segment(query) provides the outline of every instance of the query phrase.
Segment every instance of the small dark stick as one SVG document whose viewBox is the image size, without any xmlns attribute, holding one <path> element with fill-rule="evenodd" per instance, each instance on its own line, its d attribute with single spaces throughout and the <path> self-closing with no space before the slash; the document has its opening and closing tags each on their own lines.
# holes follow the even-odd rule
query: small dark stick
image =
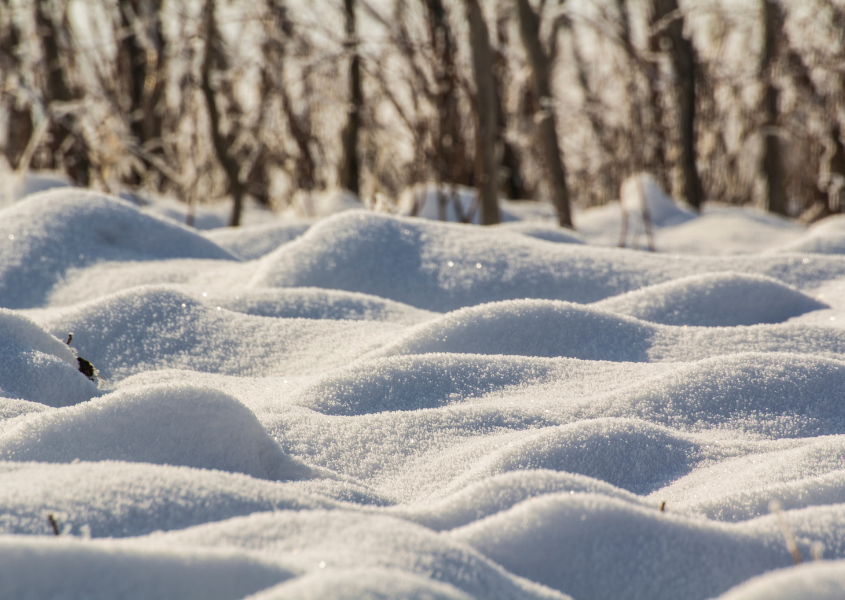
<svg viewBox="0 0 845 600">
<path fill-rule="evenodd" d="M 666 512 L 665 511 L 666 505 L 666 501 L 664 500 L 660 501 L 659 510 L 662 513 Z"/>
<path fill-rule="evenodd" d="M 53 532 L 55 536 L 59 536 L 60 532 L 58 524 L 56 519 L 53 513 L 48 514 L 48 520 L 52 528 Z"/>
<path fill-rule="evenodd" d="M 90 362 L 83 358 L 78 356 L 77 358 L 79 366 L 79 371 L 88 377 L 89 380 L 96 382 L 98 378 L 98 373 L 96 369 Z"/>
<path fill-rule="evenodd" d="M 99 373 L 92 363 L 85 359 L 79 356 L 75 349 L 71 349 L 76 357 L 78 362 L 78 370 L 86 376 L 90 380 L 95 383 L 98 383 Z M 72 332 L 68 334 L 68 338 L 66 343 L 69 347 L 73 338 L 73 334 Z"/>
</svg>

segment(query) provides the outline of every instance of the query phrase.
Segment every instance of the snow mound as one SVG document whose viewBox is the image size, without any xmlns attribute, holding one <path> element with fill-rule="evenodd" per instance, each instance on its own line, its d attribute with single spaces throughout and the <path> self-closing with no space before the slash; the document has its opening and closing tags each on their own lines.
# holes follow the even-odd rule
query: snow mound
<svg viewBox="0 0 845 600">
<path fill-rule="evenodd" d="M 16 418 L 24 415 L 46 411 L 50 408 L 43 403 L 4 397 L 0 395 L 0 431 L 13 426 Z"/>
<path fill-rule="evenodd" d="M 516 232 L 534 238 L 550 242 L 558 243 L 579 244 L 585 244 L 586 242 L 583 237 L 573 230 L 569 230 L 553 225 L 527 221 L 513 221 L 497 225 L 499 229 L 510 232 Z"/>
<path fill-rule="evenodd" d="M 728 429 L 732 428 L 773 438 L 811 437 L 845 433 L 845 413 L 840 399 L 845 396 L 845 362 L 810 356 L 752 353 L 718 357 L 687 365 L 676 371 L 656 377 L 619 395 L 622 400 L 612 409 L 598 404 L 595 411 L 601 415 L 615 414 L 640 418 L 681 430 Z"/>
<path fill-rule="evenodd" d="M 845 363 L 819 357 L 784 354 L 760 354 L 752 353 L 713 358 L 692 364 L 672 373 L 657 377 L 638 389 L 626 390 L 624 404 L 617 409 L 623 415 L 632 415 L 679 429 L 736 428 L 773 438 L 808 437 L 845 433 L 845 419 L 840 400 L 845 392 Z M 713 385 L 715 376 L 719 382 L 718 388 Z"/>
<path fill-rule="evenodd" d="M 238 291 L 238 293 L 209 291 L 207 297 L 201 298 L 205 303 L 238 312 L 256 316 L 283 318 L 327 319 L 334 320 L 362 320 L 414 324 L 436 315 L 431 312 L 415 308 L 405 304 L 361 293 L 315 288 L 277 288 L 275 289 L 247 289 Z"/>
<path fill-rule="evenodd" d="M 676 327 L 656 325 L 648 358 L 653 361 L 691 362 L 724 355 L 753 352 L 770 353 L 789 353 L 811 355 L 839 360 L 845 359 L 845 330 L 813 325 L 786 323 L 782 324 L 764 324 L 741 327 Z"/>
<path fill-rule="evenodd" d="M 594 307 L 630 316 L 642 320 L 670 325 L 725 327 L 766 323 L 779 323 L 793 317 L 828 306 L 770 277 L 733 273 L 712 273 L 693 276 L 647 287 L 595 303 Z"/>
<path fill-rule="evenodd" d="M 845 255 L 845 215 L 836 215 L 827 218 L 814 225 L 806 234 L 792 242 L 777 248 L 778 252 L 831 254 L 832 255 Z"/>
<path fill-rule="evenodd" d="M 0 396 L 36 402 L 55 407 L 66 406 L 89 400 L 98 394 L 97 386 L 79 371 L 79 365 L 76 357 L 68 346 L 45 331 L 31 320 L 10 310 L 0 309 Z M 22 406 L 5 405 L 4 411 L 10 416 L 17 411 L 26 409 Z"/>
<path fill-rule="evenodd" d="M 299 237 L 309 229 L 314 222 L 309 220 L 298 220 L 296 221 L 255 225 L 232 228 L 222 228 L 209 231 L 203 235 L 233 255 L 245 260 L 251 260 L 256 259 Z"/>
<path fill-rule="evenodd" d="M 243 600 L 311 600 L 316 598 L 336 600 L 347 600 L 401 598 L 405 600 L 473 600 L 473 597 L 446 583 L 435 581 L 428 578 L 394 569 L 371 568 L 369 569 L 348 569 L 305 575 L 249 597 Z"/>
<path fill-rule="evenodd" d="M 714 600 L 840 600 L 845 594 L 845 561 L 817 562 L 780 570 L 753 578 L 737 586 Z"/>
<path fill-rule="evenodd" d="M 791 242 L 806 232 L 803 226 L 785 218 L 753 208 L 741 208 L 707 202 L 704 207 L 703 213 L 697 218 L 673 227 L 661 229 L 656 233 L 656 244 L 659 251 L 686 254 L 727 256 L 732 255 L 753 255 Z"/>
<path fill-rule="evenodd" d="M 583 303 L 593 302 L 633 290 L 698 273 L 729 271 L 765 275 L 801 289 L 845 274 L 845 260 L 838 257 L 816 257 L 812 262 L 790 255 L 699 260 L 626 250 L 592 247 L 585 244 L 552 244 L 503 229 L 487 229 L 358 211 L 347 211 L 319 222 L 299 238 L 260 258 L 249 284 L 253 287 L 314 287 L 367 293 L 440 313 L 488 302 L 524 298 L 552 299 Z"/>
<path fill-rule="evenodd" d="M 390 517 L 343 510 L 281 511 L 234 518 L 224 522 L 208 524 L 149 538 L 157 543 L 216 547 L 239 548 L 284 556 L 286 563 L 296 565 L 309 574 L 324 574 L 351 569 L 387 569 L 424 577 L 436 583 L 450 585 L 471 597 L 492 600 L 532 600 L 547 599 L 566 600 L 560 594 L 511 574 L 466 545 L 407 521 Z"/>
<path fill-rule="evenodd" d="M 68 463 L 77 459 L 87 461 L 112 460 L 177 465 L 242 473 L 265 479 L 296 479 L 312 477 L 312 470 L 284 453 L 276 442 L 269 437 L 252 412 L 235 399 L 219 391 L 176 384 L 122 390 L 76 406 L 27 416 L 14 427 L 0 434 L 0 459 L 5 460 Z"/>
<path fill-rule="evenodd" d="M 295 575 L 289 570 L 262 557 L 228 551 L 205 551 L 193 549 L 151 549 L 119 542 L 85 541 L 66 537 L 58 540 L 17 536 L 2 536 L 0 540 L 0 597 L 27 600 L 50 598 L 82 600 L 118 598 L 144 600 L 151 598 L 166 600 L 234 600 L 285 580 Z"/>
<path fill-rule="evenodd" d="M 61 335 L 68 331 L 74 331 L 74 345 L 83 356 L 94 364 L 107 379 L 114 380 L 147 370 L 178 368 L 227 374 L 260 376 L 325 368 L 332 362 L 345 363 L 371 349 L 384 337 L 400 326 L 390 324 L 302 319 L 278 319 L 246 315 L 203 304 L 200 292 L 196 300 L 186 292 L 165 286 L 142 286 L 71 308 L 49 313 L 39 318 L 44 327 Z M 322 354 L 323 364 L 314 364 L 315 354 Z"/>
<path fill-rule="evenodd" d="M 537 469 L 504 473 L 486 478 L 440 500 L 408 506 L 390 507 L 388 512 L 438 531 L 454 529 L 506 510 L 524 501 L 548 494 L 563 493 L 591 493 L 623 500 L 629 503 L 647 505 L 640 497 L 594 478 L 575 474 Z"/>
<path fill-rule="evenodd" d="M 43 304 L 49 291 L 69 269 L 107 260 L 135 261 L 174 258 L 200 258 L 224 260 L 235 260 L 232 255 L 196 233 L 174 223 L 142 213 L 139 209 L 120 199 L 84 190 L 58 189 L 37 194 L 0 211 L 0 305 L 10 308 L 36 307 Z"/>
<path fill-rule="evenodd" d="M 682 510 L 700 514 L 714 514 L 719 520 L 736 521 L 767 515 L 770 511 L 767 504 L 763 508 L 756 504 L 756 499 L 768 494 L 770 500 L 781 500 L 775 494 L 780 487 L 796 485 L 807 482 L 806 494 L 790 500 L 790 494 L 784 496 L 785 503 L 798 509 L 823 503 L 823 489 L 819 496 L 814 496 L 811 490 L 818 489 L 818 479 L 841 472 L 845 457 L 845 434 L 798 440 L 758 440 L 751 446 L 725 446 L 725 437 L 709 449 L 716 450 L 717 463 L 704 465 L 659 491 L 660 497 Z M 833 508 L 841 509 L 840 503 L 834 503 Z M 714 438 L 706 435 L 705 440 Z M 827 487 L 836 485 L 835 481 Z"/>
<path fill-rule="evenodd" d="M 406 356 L 377 359 L 336 371 L 298 391 L 296 402 L 318 412 L 329 415 L 359 415 L 390 411 L 404 411 L 445 406 L 496 391 L 543 379 L 553 367 L 518 357 L 494 357 L 439 354 L 438 355 Z"/>
<path fill-rule="evenodd" d="M 0 203 L 4 206 L 18 201 L 32 194 L 56 188 L 66 188 L 73 185 L 71 181 L 61 173 L 47 171 L 35 172 L 31 171 L 22 175 L 15 173 L 6 173 L 0 174 Z"/>
<path fill-rule="evenodd" d="M 510 441 L 500 440 L 500 444 L 475 466 L 465 477 L 476 478 L 480 474 L 486 477 L 506 472 L 537 469 L 545 469 L 582 475 L 600 480 L 615 487 L 639 494 L 649 493 L 688 473 L 700 460 L 700 446 L 692 439 L 672 430 L 633 419 L 592 419 L 558 427 L 548 427 L 538 432 L 521 432 L 513 435 Z"/>
<path fill-rule="evenodd" d="M 513 300 L 465 308 L 420 325 L 412 329 L 399 340 L 376 352 L 375 355 L 399 355 L 441 352 L 476 354 L 497 354 L 548 357 L 562 356 L 588 360 L 647 361 L 649 344 L 653 331 L 650 325 L 636 320 L 576 304 L 543 300 Z"/>
<path fill-rule="evenodd" d="M 263 257 L 250 284 L 255 287 L 315 287 L 360 292 L 387 298 L 417 307 L 441 312 L 485 302 L 529 296 L 562 299 L 581 302 L 594 301 L 651 283 L 652 276 L 663 282 L 667 277 L 655 256 L 644 260 L 654 264 L 643 269 L 643 260 L 609 251 L 612 255 L 597 257 L 580 254 L 583 244 L 551 244 L 502 229 L 496 230 L 495 244 L 491 244 L 488 230 L 452 224 L 355 211 L 343 213 L 320 222 L 300 238 Z M 597 259 L 607 269 L 613 263 L 615 271 L 612 277 L 596 277 Z"/>
<path fill-rule="evenodd" d="M 14 311 L 0 308 L 0 339 L 4 340 L 4 345 L 14 345 L 54 357 L 63 361 L 74 368 L 78 368 L 77 358 L 67 344 L 58 339 L 46 331 L 32 320 Z"/>
<path fill-rule="evenodd" d="M 0 501 L 0 533 L 52 535 L 52 529 L 45 515 L 51 512 L 62 526 L 71 526 L 75 534 L 84 525 L 92 537 L 123 537 L 144 535 L 155 531 L 177 529 L 254 513 L 278 510 L 329 509 L 339 506 L 336 502 L 292 488 L 289 484 L 254 478 L 238 473 L 162 465 L 109 461 L 73 463 L 69 465 L 40 463 L 0 463 L 0 486 L 4 491 Z"/>
<path fill-rule="evenodd" d="M 0 235 L 0 305 L 28 307 L 0 313 L 0 597 L 252 597 L 568 598 L 712 598 L 755 576 L 763 591 L 791 561 L 779 522 L 785 519 L 804 557 L 845 560 L 845 253 L 776 252 L 791 240 L 840 235 L 837 219 L 808 230 L 782 219 L 725 206 L 672 226 L 679 209 L 664 198 L 655 204 L 657 253 L 594 246 L 618 241 L 621 211 L 617 205 L 576 214 L 578 235 L 529 222 L 488 228 L 348 210 L 307 226 L 249 212 L 247 229 L 200 234 L 103 195 L 67 188 L 36 195 L 4 209 Z M 538 204 L 506 203 L 512 215 L 551 222 Z M 79 372 L 75 349 L 104 375 L 97 386 Z M 797 576 L 796 595 L 817 581 Z M 672 242 L 700 256 L 668 253 Z M 153 212 L 167 205 L 151 198 L 143 210 Z M 56 539 L 49 514 L 63 534 Z M 784 511 L 770 514 L 773 499 Z"/>
<path fill-rule="evenodd" d="M 570 594 L 574 598 L 652 600 L 703 600 L 723 592 L 750 577 L 789 564 L 791 559 L 775 528 L 767 535 L 753 536 L 729 526 L 687 519 L 594 494 L 555 494 L 524 502 L 507 511 L 451 532 L 450 537 L 467 543 L 512 572 Z"/>
<path fill-rule="evenodd" d="M 0 396 L 11 399 L 21 399 L 54 407 L 71 406 L 88 400 L 98 394 L 97 385 L 80 372 L 78 368 L 70 366 L 64 360 L 9 342 L 0 335 Z"/>
<path fill-rule="evenodd" d="M 87 302 L 113 294 L 146 285 L 201 287 L 203 291 L 214 289 L 243 289 L 252 266 L 256 263 L 237 263 L 229 261 L 202 259 L 170 259 L 162 261 L 105 262 L 69 270 L 61 281 L 55 285 L 49 293 L 44 308 L 66 307 Z M 41 309 L 35 309 L 28 314 L 37 314 Z M 233 290 L 232 298 L 239 293 Z"/>
<path fill-rule="evenodd" d="M 814 506 L 837 505 L 845 495 L 845 469 L 814 477 L 806 476 L 797 481 L 768 483 L 761 488 L 752 488 L 739 491 L 735 490 L 720 494 L 714 490 L 712 496 L 699 500 L 686 501 L 682 500 L 673 505 L 686 512 L 702 515 L 709 519 L 731 522 L 745 521 L 769 514 L 771 505 L 774 500 L 786 511 L 793 511 Z"/>
</svg>

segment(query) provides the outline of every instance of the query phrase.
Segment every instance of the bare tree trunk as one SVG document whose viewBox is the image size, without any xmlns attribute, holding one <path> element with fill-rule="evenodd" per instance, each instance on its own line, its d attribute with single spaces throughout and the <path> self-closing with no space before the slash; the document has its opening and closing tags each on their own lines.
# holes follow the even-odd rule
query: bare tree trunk
<svg viewBox="0 0 845 600">
<path fill-rule="evenodd" d="M 10 165 L 14 169 L 18 168 L 25 153 L 28 143 L 34 132 L 30 109 L 27 103 L 21 102 L 21 95 L 12 86 L 11 75 L 21 72 L 22 64 L 18 54 L 18 46 L 20 42 L 21 32 L 11 16 L 10 0 L 0 0 L 0 11 L 8 15 L 8 23 L 5 28 L 0 22 L 0 88 L 7 90 L 3 95 L 2 102 L 5 106 L 7 111 L 7 138 L 2 141 L 3 151 Z"/>
<path fill-rule="evenodd" d="M 550 178 L 559 225 L 563 227 L 573 228 L 570 210 L 570 203 L 565 171 L 558 140 L 550 82 L 551 61 L 542 46 L 539 35 L 539 16 L 534 11 L 527 0 L 517 0 L 520 34 L 526 53 L 531 72 L 532 87 L 540 105 L 540 109 L 538 127 L 543 146 L 547 171 Z"/>
<path fill-rule="evenodd" d="M 677 163 L 676 167 L 680 180 L 680 185 L 674 185 L 673 194 L 699 211 L 703 200 L 703 194 L 701 181 L 696 163 L 696 79 L 698 68 L 696 53 L 691 41 L 683 35 L 684 21 L 683 16 L 671 17 L 678 9 L 677 0 L 654 0 L 654 22 L 658 23 L 662 20 L 668 18 L 673 20 L 663 26 L 657 37 L 667 41 L 670 48 L 670 57 L 676 79 L 674 94 L 676 122 L 678 134 Z"/>
<path fill-rule="evenodd" d="M 210 132 L 217 157 L 227 176 L 229 184 L 228 189 L 233 198 L 233 207 L 229 224 L 234 227 L 240 225 L 243 205 L 244 188 L 239 178 L 239 166 L 232 156 L 228 153 L 227 142 L 221 128 L 221 115 L 214 89 L 211 84 L 211 76 L 212 66 L 215 60 L 215 53 L 219 52 L 218 46 L 221 42 L 215 18 L 215 0 L 206 0 L 205 9 L 206 42 L 205 47 L 205 54 L 202 66 L 201 88 L 206 101 L 209 117 Z"/>
<path fill-rule="evenodd" d="M 262 66 L 262 77 L 265 93 L 270 90 L 278 94 L 281 104 L 281 108 L 298 152 L 295 158 L 294 177 L 296 188 L 309 192 L 314 189 L 317 181 L 317 169 L 316 160 L 311 149 L 313 139 L 311 123 L 307 112 L 301 117 L 297 115 L 290 95 L 286 87 L 284 72 L 287 55 L 287 44 L 293 39 L 295 31 L 293 22 L 289 18 L 285 0 L 274 0 L 268 3 L 272 18 L 267 24 L 267 39 L 263 46 L 265 60 Z"/>
<path fill-rule="evenodd" d="M 827 192 L 828 197 L 826 204 L 831 212 L 845 212 L 845 145 L 843 145 L 841 129 L 838 122 L 834 122 L 830 134 L 832 142 L 833 150 L 830 154 L 826 168 L 828 173 Z"/>
<path fill-rule="evenodd" d="M 343 159 L 341 170 L 341 186 L 356 195 L 360 195 L 360 168 L 358 154 L 358 142 L 363 101 L 363 95 L 361 79 L 360 56 L 357 46 L 357 39 L 355 15 L 355 0 L 344 0 L 344 5 L 346 16 L 346 44 L 351 52 L 349 71 L 349 102 L 348 121 L 342 133 Z"/>
<path fill-rule="evenodd" d="M 808 94 L 813 105 L 821 109 L 823 119 L 830 120 L 830 125 L 819 139 L 820 146 L 818 159 L 815 163 L 817 175 L 813 205 L 801 214 L 801 221 L 811 223 L 835 213 L 845 210 L 843 206 L 845 179 L 845 146 L 842 142 L 841 130 L 835 106 L 816 85 L 811 76 L 809 67 L 799 53 L 793 49 L 788 37 L 784 40 L 788 48 L 786 54 L 792 78 L 798 88 Z"/>
<path fill-rule="evenodd" d="M 60 50 L 58 40 L 58 34 L 50 10 L 50 4 L 48 0 L 40 0 L 36 5 L 36 22 L 38 29 L 38 33 L 42 40 L 42 44 L 46 69 L 48 101 L 54 101 L 67 102 L 73 100 L 73 95 L 66 79 L 60 57 Z"/>
<path fill-rule="evenodd" d="M 481 212 L 481 225 L 490 225 L 500 223 L 500 215 L 497 195 L 498 185 L 497 177 L 496 144 L 498 137 L 498 110 L 496 104 L 496 94 L 493 73 L 493 56 L 490 46 L 489 33 L 478 0 L 465 0 L 466 9 L 470 32 L 470 40 L 474 77 L 476 85 L 476 103 L 478 126 L 476 135 L 478 142 L 477 147 L 480 153 L 479 191 Z"/>
<path fill-rule="evenodd" d="M 462 141 L 458 101 L 458 70 L 455 64 L 455 50 L 454 36 L 448 21 L 446 10 L 441 0 L 423 0 L 429 26 L 429 40 L 435 55 L 434 69 L 435 73 L 435 85 L 432 96 L 433 102 L 437 112 L 437 128 L 432 144 L 432 161 L 439 188 L 447 182 L 453 184 L 471 179 L 471 173 L 465 173 L 465 145 Z"/>
<path fill-rule="evenodd" d="M 117 50 L 117 71 L 114 75 L 120 78 L 117 84 L 122 92 L 118 98 L 120 109 L 129 116 L 131 129 L 140 142 L 141 140 L 140 132 L 137 126 L 140 122 L 136 113 L 141 106 L 146 80 L 146 54 L 138 37 L 135 30 L 139 2 L 135 0 L 121 0 L 118 8 L 122 33 Z"/>
<path fill-rule="evenodd" d="M 50 123 L 48 133 L 47 148 L 49 153 L 48 168 L 57 168 L 63 166 L 73 181 L 85 187 L 90 183 L 91 169 L 91 155 L 87 143 L 78 131 L 74 131 L 76 118 L 71 114 L 58 115 L 51 105 L 55 102 L 61 103 L 70 102 L 76 99 L 75 95 L 67 78 L 61 59 L 61 51 L 58 38 L 59 33 L 50 11 L 50 2 L 46 0 L 39 0 L 36 5 L 36 24 L 42 44 L 46 69 L 46 88 L 44 92 L 44 101 Z M 73 138 L 68 144 L 68 137 Z"/>
<path fill-rule="evenodd" d="M 764 82 L 763 117 L 763 176 L 766 182 L 766 190 L 765 208 L 770 212 L 783 215 L 788 215 L 788 200 L 786 194 L 780 144 L 777 130 L 778 122 L 778 101 L 779 91 L 774 81 L 774 64 L 780 40 L 782 36 L 783 16 L 781 9 L 776 0 L 762 0 L 764 11 L 764 49 L 760 67 L 760 75 Z"/>
<path fill-rule="evenodd" d="M 632 124 L 639 125 L 638 134 L 645 140 L 646 129 L 650 130 L 650 139 L 654 141 L 646 147 L 642 162 L 643 168 L 653 172 L 660 186 L 665 190 L 671 190 L 671 179 L 667 165 L 667 133 L 664 124 L 664 114 L 663 97 L 659 84 L 659 66 L 655 60 L 644 61 L 648 87 L 649 111 L 648 116 L 650 122 L 647 128 L 643 123 L 643 119 L 633 120 Z M 636 52 L 631 38 L 629 0 L 617 0 L 622 32 L 622 40 L 625 47 L 630 49 L 629 53 Z M 631 111 L 632 115 L 638 113 L 637 89 L 634 68 L 628 78 L 629 95 L 632 103 Z M 657 56 L 660 51 L 660 36 L 652 35 L 648 39 L 651 56 Z M 648 27 L 653 28 L 657 20 L 658 8 L 654 9 Z M 639 161 L 635 158 L 632 162 L 636 165 Z"/>
<path fill-rule="evenodd" d="M 161 143 L 164 126 L 164 91 L 166 75 L 164 66 L 165 40 L 162 30 L 162 0 L 119 0 L 120 24 L 125 33 L 118 46 L 118 83 L 122 90 L 122 94 L 118 101 L 123 112 L 127 117 L 132 134 L 145 151 L 163 158 Z M 142 158 L 147 171 L 154 173 L 155 169 L 148 159 Z M 140 183 L 142 173 L 134 173 L 131 178 L 134 184 Z"/>
<path fill-rule="evenodd" d="M 497 109 L 498 127 L 502 151 L 500 163 L 500 169 L 502 173 L 501 186 L 507 198 L 514 199 L 532 199 L 533 191 L 529 189 L 524 177 L 522 159 L 517 149 L 512 142 L 508 140 L 505 134 L 507 126 L 507 117 L 503 106 L 506 93 L 506 88 L 509 83 L 506 76 L 508 72 L 506 55 L 497 49 L 494 53 L 494 68 L 493 72 L 497 99 Z M 501 18 L 497 23 L 497 48 L 507 48 L 510 44 L 507 34 L 507 22 Z"/>
</svg>

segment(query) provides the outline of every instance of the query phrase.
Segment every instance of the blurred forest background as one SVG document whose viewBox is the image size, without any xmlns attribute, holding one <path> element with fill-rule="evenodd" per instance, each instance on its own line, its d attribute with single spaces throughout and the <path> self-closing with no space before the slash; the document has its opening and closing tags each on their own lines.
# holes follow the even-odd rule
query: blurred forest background
<svg viewBox="0 0 845 600">
<path fill-rule="evenodd" d="M 499 221 L 496 197 L 552 201 L 562 226 L 572 226 L 570 205 L 583 208 L 619 199 L 620 185 L 629 175 L 647 170 L 676 198 L 698 209 L 707 201 L 753 205 L 810 222 L 845 208 L 845 2 L 836 0 L 312 0 L 0 0 L 0 145 L 6 170 L 52 169 L 62 171 L 76 184 L 111 191 L 172 194 L 188 204 L 226 199 L 232 201 L 231 224 L 238 225 L 245 198 L 277 208 L 306 201 L 312 192 L 340 187 L 357 194 L 367 206 L 389 209 L 403 190 L 434 182 L 444 191 L 467 185 L 480 190 L 477 207 L 485 224 Z"/>
</svg>

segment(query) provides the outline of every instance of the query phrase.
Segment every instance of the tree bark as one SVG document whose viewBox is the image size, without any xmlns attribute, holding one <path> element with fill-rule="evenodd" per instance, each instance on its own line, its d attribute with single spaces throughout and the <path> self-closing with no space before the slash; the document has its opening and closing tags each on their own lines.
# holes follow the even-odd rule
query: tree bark
<svg viewBox="0 0 845 600">
<path fill-rule="evenodd" d="M 476 85 L 477 139 L 477 147 L 480 154 L 480 169 L 478 185 L 480 200 L 482 226 L 500 223 L 500 216 L 497 193 L 498 184 L 497 179 L 496 144 L 498 137 L 498 113 L 496 103 L 495 85 L 492 71 L 493 67 L 493 56 L 490 46 L 489 33 L 478 0 L 465 0 L 466 9 L 470 32 L 470 40 L 474 77 Z"/>
<path fill-rule="evenodd" d="M 363 102 L 363 95 L 361 79 L 360 56 L 358 52 L 354 0 L 344 0 L 344 5 L 346 16 L 346 44 L 351 52 L 349 71 L 349 106 L 347 123 L 342 133 L 343 161 L 341 169 L 341 186 L 356 195 L 360 195 L 360 167 L 358 153 L 358 143 Z"/>
<path fill-rule="evenodd" d="M 762 0 L 764 12 L 764 49 L 760 69 L 760 75 L 764 82 L 763 115 L 763 176 L 766 183 L 765 207 L 767 211 L 786 216 L 788 212 L 788 200 L 786 193 L 780 143 L 777 130 L 778 122 L 778 103 L 779 91 L 774 80 L 774 64 L 782 35 L 783 17 L 780 7 L 776 0 Z"/>
<path fill-rule="evenodd" d="M 657 36 L 668 42 L 671 62 L 676 78 L 674 96 L 676 123 L 678 134 L 677 162 L 676 166 L 680 181 L 678 185 L 674 185 L 673 195 L 683 200 L 695 209 L 700 211 L 703 200 L 703 193 L 701 181 L 696 162 L 696 80 L 698 68 L 697 56 L 691 40 L 683 35 L 684 23 L 683 17 L 673 18 Z M 678 10 L 677 0 L 654 0 L 654 23 L 659 22 Z"/>
<path fill-rule="evenodd" d="M 46 79 L 44 93 L 44 102 L 50 123 L 48 131 L 47 147 L 49 156 L 47 167 L 56 169 L 62 167 L 74 182 L 85 187 L 89 184 L 91 175 L 91 153 L 87 143 L 79 131 L 75 131 L 76 119 L 71 113 L 58 118 L 50 106 L 55 102 L 61 103 L 70 102 L 77 99 L 66 76 L 61 59 L 61 50 L 58 38 L 58 29 L 50 13 L 50 3 L 46 0 L 39 0 L 36 5 L 36 23 L 38 34 L 42 41 L 46 71 Z M 68 137 L 73 138 L 69 149 L 65 150 Z"/>
<path fill-rule="evenodd" d="M 498 129 L 500 137 L 499 141 L 502 149 L 500 161 L 500 187 L 508 199 L 533 199 L 533 192 L 528 186 L 524 177 L 522 162 L 520 154 L 512 142 L 508 140 L 505 134 L 507 126 L 507 117 L 503 105 L 506 94 L 507 79 L 506 74 L 508 70 L 506 55 L 497 49 L 494 53 L 494 68 L 493 72 L 496 94 Z M 506 23 L 501 21 L 497 25 L 497 48 L 509 48 Z"/>
<path fill-rule="evenodd" d="M 826 204 L 831 212 L 845 212 L 845 147 L 842 140 L 842 132 L 838 122 L 834 122 L 830 135 L 834 146 L 834 151 L 829 160 L 828 171 L 829 171 L 828 196 Z"/>
<path fill-rule="evenodd" d="M 548 55 L 541 45 L 539 34 L 539 16 L 534 11 L 527 0 L 516 0 L 517 4 L 520 35 L 525 49 L 531 72 L 531 79 L 533 91 L 540 105 L 538 116 L 538 128 L 543 147 L 547 172 L 550 179 L 554 204 L 557 211 L 559 226 L 573 228 L 570 209 L 570 203 L 566 175 L 558 140 L 550 81 L 551 62 Z"/>
<path fill-rule="evenodd" d="M 293 101 L 287 89 L 284 75 L 289 42 L 293 40 L 295 31 L 293 22 L 289 19 L 287 6 L 284 0 L 274 0 L 269 3 L 271 19 L 267 24 L 267 39 L 263 45 L 264 61 L 262 68 L 262 77 L 265 94 L 272 90 L 277 94 L 281 102 L 281 107 L 289 129 L 298 151 L 296 156 L 293 176 L 296 188 L 309 192 L 315 188 L 317 181 L 317 170 L 316 161 L 311 149 L 313 138 L 311 124 L 307 109 L 301 118 L 295 111 Z"/>
<path fill-rule="evenodd" d="M 118 47 L 118 62 L 120 82 L 123 94 L 119 99 L 123 112 L 127 115 L 131 131 L 138 143 L 151 153 L 162 156 L 159 142 L 163 138 L 164 118 L 164 91 L 166 75 L 164 66 L 165 40 L 162 30 L 162 0 L 120 0 L 119 7 L 121 28 L 126 32 Z M 142 27 L 146 29 L 145 40 L 140 38 L 137 30 Z M 147 168 L 151 166 L 149 161 L 143 160 Z"/>
<path fill-rule="evenodd" d="M 811 97 L 811 102 L 822 109 L 826 113 L 822 116 L 830 121 L 830 125 L 819 141 L 821 146 L 817 169 L 817 184 L 814 190 L 815 204 L 801 214 L 801 220 L 806 223 L 811 223 L 835 213 L 845 210 L 843 203 L 845 199 L 845 146 L 842 141 L 841 128 L 837 118 L 835 102 L 825 97 L 825 93 L 817 87 L 811 76 L 809 67 L 799 53 L 794 50 L 787 35 L 784 40 L 787 47 L 786 58 L 795 85 Z M 845 93 L 845 81 L 841 90 Z"/>
<path fill-rule="evenodd" d="M 244 187 L 239 177 L 239 166 L 237 162 L 228 152 L 227 142 L 221 128 L 221 116 L 214 89 L 211 84 L 211 71 L 215 58 L 216 46 L 221 42 L 215 16 L 215 0 L 206 0 L 205 11 L 206 40 L 205 49 L 205 54 L 202 66 L 201 88 L 206 101 L 209 118 L 210 133 L 217 158 L 226 173 L 229 184 L 228 188 L 233 200 L 233 206 L 229 225 L 235 227 L 240 225 L 243 205 Z"/>
<path fill-rule="evenodd" d="M 437 113 L 437 129 L 432 142 L 432 161 L 439 188 L 446 184 L 466 183 L 471 182 L 473 175 L 466 167 L 465 154 L 466 150 L 460 125 L 458 98 L 459 81 L 456 65 L 454 36 L 449 23 L 445 7 L 441 0 L 421 0 L 426 12 L 429 29 L 429 39 L 434 55 L 435 87 L 432 94 Z"/>
<path fill-rule="evenodd" d="M 7 136 L 3 142 L 3 151 L 11 167 L 17 169 L 25 153 L 28 143 L 34 132 L 29 102 L 21 102 L 21 95 L 12 88 L 11 78 L 12 74 L 21 72 L 22 63 L 18 54 L 18 48 L 21 38 L 21 33 L 14 20 L 10 17 L 7 28 L 0 29 L 0 87 L 8 90 L 3 96 L 2 102 L 5 106 L 8 114 L 7 125 Z M 10 0 L 0 0 L 0 12 L 11 13 Z"/>
</svg>

